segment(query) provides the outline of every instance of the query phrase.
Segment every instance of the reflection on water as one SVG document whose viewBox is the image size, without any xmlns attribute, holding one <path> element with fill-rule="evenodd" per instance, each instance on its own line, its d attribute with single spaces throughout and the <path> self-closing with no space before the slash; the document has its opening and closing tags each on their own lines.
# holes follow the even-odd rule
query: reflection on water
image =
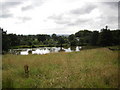
<svg viewBox="0 0 120 90">
<path fill-rule="evenodd" d="M 32 50 L 32 54 L 42 54 L 53 53 L 61 51 L 61 48 L 59 47 L 42 47 L 40 48 L 25 49 L 14 49 L 14 53 L 15 51 L 17 55 L 19 50 L 19 54 L 22 55 L 26 55 L 30 54 L 28 53 L 31 49 Z M 62 51 L 67 52 L 80 51 L 81 47 L 79 46 L 75 47 L 69 48 L 71 47 L 67 48 L 62 48 Z"/>
<path fill-rule="evenodd" d="M 44 51 L 44 49 L 40 50 L 41 49 L 37 49 L 34 51 L 32 51 L 32 54 L 46 54 L 51 52 L 46 48 Z"/>
</svg>

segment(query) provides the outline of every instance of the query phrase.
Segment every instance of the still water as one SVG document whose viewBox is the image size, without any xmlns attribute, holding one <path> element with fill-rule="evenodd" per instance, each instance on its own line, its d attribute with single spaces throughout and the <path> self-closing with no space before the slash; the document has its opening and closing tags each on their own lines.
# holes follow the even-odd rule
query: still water
<svg viewBox="0 0 120 90">
<path fill-rule="evenodd" d="M 13 53 L 14 51 L 14 54 L 27 55 L 28 55 L 30 50 L 31 50 L 31 54 L 39 54 L 37 55 L 43 54 L 52 53 L 56 53 L 60 51 L 61 51 L 61 48 L 59 47 L 39 47 L 41 48 L 37 48 L 27 49 L 29 48 L 23 49 L 16 49 L 10 50 L 10 53 Z M 78 47 L 70 48 L 71 47 L 67 48 L 63 48 L 62 47 L 62 51 L 67 52 L 80 51 L 81 47 L 82 46 L 76 46 Z"/>
</svg>

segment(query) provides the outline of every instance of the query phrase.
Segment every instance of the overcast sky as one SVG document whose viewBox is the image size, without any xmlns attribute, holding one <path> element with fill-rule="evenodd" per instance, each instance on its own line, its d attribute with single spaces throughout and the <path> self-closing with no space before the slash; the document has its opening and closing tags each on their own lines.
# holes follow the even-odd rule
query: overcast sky
<svg viewBox="0 0 120 90">
<path fill-rule="evenodd" d="M 110 0 L 102 2 L 104 1 L 102 0 L 92 0 L 92 2 L 88 2 L 87 0 L 3 0 L 1 1 L 0 2 L 0 27 L 1 27 L 9 33 L 24 34 L 54 34 L 52 33 L 61 34 L 72 34 L 80 30 L 82 30 L 87 29 L 92 31 L 95 30 L 99 30 L 103 28 L 104 28 L 105 25 L 108 25 L 110 29 L 118 29 L 118 0 Z"/>
</svg>

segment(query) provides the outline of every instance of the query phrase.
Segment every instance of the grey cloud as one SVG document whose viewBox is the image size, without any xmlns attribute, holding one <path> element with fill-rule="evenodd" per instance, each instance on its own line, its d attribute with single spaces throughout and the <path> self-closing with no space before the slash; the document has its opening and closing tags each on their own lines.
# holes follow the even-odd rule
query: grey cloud
<svg viewBox="0 0 120 90">
<path fill-rule="evenodd" d="M 56 20 L 55 23 L 60 24 L 65 24 L 70 23 L 70 20 Z"/>
<path fill-rule="evenodd" d="M 5 13 L 7 14 L 2 14 L 1 13 L 0 18 L 7 18 L 12 17 L 14 16 L 10 13 Z"/>
<path fill-rule="evenodd" d="M 117 20 L 118 18 L 116 14 L 117 14 L 116 11 L 118 11 L 114 8 L 118 7 L 116 5 L 118 4 L 114 3 L 102 3 L 98 2 L 100 3 L 90 3 L 84 4 L 87 6 L 80 8 L 79 8 L 69 11 L 69 13 L 66 13 L 58 15 L 53 15 L 48 17 L 48 20 L 53 20 L 55 23 L 60 25 L 63 26 L 65 25 L 66 27 L 69 26 L 82 26 L 87 25 L 93 27 L 93 28 L 97 28 L 99 25 L 100 27 L 105 25 L 108 24 L 110 25 L 118 23 L 117 22 Z M 81 15 L 82 13 L 82 15 L 86 14 L 90 14 L 91 11 L 95 9 L 97 9 L 103 14 L 98 17 L 92 18 L 84 18 L 86 17 L 82 18 L 80 17 Z M 69 17 L 64 17 L 67 16 Z"/>
<path fill-rule="evenodd" d="M 118 2 L 118 27 L 120 30 L 120 2 Z"/>
<path fill-rule="evenodd" d="M 42 1 L 44 0 L 30 0 L 31 2 L 31 4 L 26 6 L 24 6 L 20 9 L 23 11 L 26 11 L 34 8 L 42 5 L 45 1 L 46 0 Z M 26 1 L 26 3 L 27 3 L 27 2 Z"/>
<path fill-rule="evenodd" d="M 76 20 L 75 23 L 85 23 L 91 20 L 89 19 L 81 19 L 83 18 Z"/>
<path fill-rule="evenodd" d="M 118 17 L 119 11 L 118 6 L 118 2 L 102 2 L 101 4 L 104 6 L 109 6 L 109 8 L 105 10 L 102 11 L 104 11 L 102 15 L 100 17 L 102 21 L 101 24 L 107 24 L 105 23 L 110 24 L 117 24 L 118 22 Z"/>
<path fill-rule="evenodd" d="M 31 20 L 33 18 L 29 17 L 18 17 L 19 22 L 16 23 L 25 23 L 27 21 Z"/>
<path fill-rule="evenodd" d="M 33 18 L 27 17 L 18 17 L 18 19 L 25 20 L 26 21 L 27 20 L 31 20 Z"/>
<path fill-rule="evenodd" d="M 48 17 L 48 19 L 59 20 L 61 20 L 63 16 L 62 14 L 60 15 L 53 15 Z"/>
<path fill-rule="evenodd" d="M 68 23 L 67 26 L 75 26 L 77 24 L 73 23 Z"/>
<path fill-rule="evenodd" d="M 5 19 L 6 18 L 13 17 L 13 14 L 8 11 L 10 10 L 4 10 L 6 11 L 1 10 L 0 13 L 0 18 L 4 18 Z"/>
<path fill-rule="evenodd" d="M 21 10 L 24 11 L 34 8 L 32 5 L 27 5 L 29 6 L 22 7 Z"/>
<path fill-rule="evenodd" d="M 86 3 L 83 7 L 75 9 L 70 11 L 71 14 L 79 14 L 77 15 L 82 14 L 88 14 L 93 10 L 96 8 L 97 8 L 99 7 L 95 4 L 102 4 L 103 7 L 107 5 L 108 6 L 112 9 L 115 9 L 115 11 L 118 7 L 118 2 L 88 2 L 90 3 Z M 101 8 L 102 8 L 102 7 L 101 6 Z"/>
<path fill-rule="evenodd" d="M 106 16 L 108 17 L 104 16 L 102 16 L 100 17 L 102 22 L 100 23 L 103 24 L 109 23 L 110 25 L 110 23 L 113 24 L 118 23 L 118 17 L 116 16 Z"/>
<path fill-rule="evenodd" d="M 9 12 L 11 11 L 8 9 L 13 8 L 18 5 L 22 3 L 22 1 L 18 1 L 16 2 L 1 2 L 0 12 L 1 10 L 0 18 L 6 18 L 13 17 L 13 14 Z"/>
<path fill-rule="evenodd" d="M 118 2 L 102 2 L 102 3 L 111 7 L 112 8 L 118 8 Z"/>
<path fill-rule="evenodd" d="M 22 1 L 19 1 L 15 2 L 5 2 L 1 3 L 2 7 L 2 9 L 8 9 L 12 8 L 17 5 L 22 4 Z"/>
<path fill-rule="evenodd" d="M 73 22 L 70 22 L 66 25 L 71 26 L 76 26 L 82 24 L 88 23 L 88 22 L 92 20 L 88 19 L 84 19 L 80 18 L 82 19 L 77 19 Z"/>
<path fill-rule="evenodd" d="M 48 17 L 48 19 L 50 19 L 55 20 L 53 21 L 57 24 L 66 24 L 70 22 L 69 18 L 64 17 L 64 14 L 59 14 L 61 15 L 53 15 Z"/>
<path fill-rule="evenodd" d="M 56 15 L 50 16 L 49 15 L 48 19 L 51 19 L 57 24 L 70 26 L 74 26 L 82 23 L 83 24 L 89 21 L 89 19 L 84 19 L 77 17 L 73 18 L 75 17 L 72 18 L 64 17 L 64 14 L 61 14 L 57 16 Z M 73 19 L 75 20 L 72 20 Z"/>
<path fill-rule="evenodd" d="M 92 4 L 86 4 L 84 7 L 75 9 L 70 11 L 70 13 L 75 14 L 86 14 L 87 12 L 87 14 L 91 12 L 92 10 L 96 8 L 96 6 Z"/>
<path fill-rule="evenodd" d="M 0 6 L 1 4 L 0 9 L 0 18 L 5 18 L 3 19 L 8 18 L 15 16 L 13 15 L 14 14 L 10 12 L 11 7 L 12 8 L 16 8 L 15 7 L 25 3 L 27 3 L 27 1 L 31 1 L 32 4 L 31 4 L 27 6 L 22 7 L 21 10 L 24 11 L 31 9 L 38 6 L 42 5 L 43 1 L 43 0 L 7 0 L 3 2 L 0 2 Z M 45 3 L 46 0 L 44 0 Z M 1 14 L 1 12 L 2 12 L 2 13 Z M 25 18 L 25 20 L 26 20 L 26 19 Z"/>
<path fill-rule="evenodd" d="M 118 21 L 118 17 L 108 17 L 107 20 L 107 22 L 116 23 Z"/>
</svg>

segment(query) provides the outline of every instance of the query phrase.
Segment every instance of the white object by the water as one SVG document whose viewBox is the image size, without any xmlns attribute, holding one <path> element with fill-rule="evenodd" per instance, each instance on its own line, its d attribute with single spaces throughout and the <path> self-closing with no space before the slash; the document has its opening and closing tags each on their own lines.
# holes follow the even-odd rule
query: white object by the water
<svg viewBox="0 0 120 90">
<path fill-rule="evenodd" d="M 22 51 L 21 50 L 20 55 L 28 55 L 28 51 Z"/>
<path fill-rule="evenodd" d="M 68 49 L 64 49 L 66 53 L 67 52 L 72 52 L 72 51 L 69 47 Z"/>
<path fill-rule="evenodd" d="M 37 49 L 34 51 L 32 51 L 32 54 L 46 54 L 51 52 L 46 48 L 45 50 L 43 49 L 39 50 L 41 49 Z"/>
<path fill-rule="evenodd" d="M 81 45 L 79 48 L 80 49 L 82 49 Z"/>
<path fill-rule="evenodd" d="M 45 54 L 50 53 L 50 51 L 46 48 L 44 51 Z"/>
<path fill-rule="evenodd" d="M 28 49 L 26 51 L 22 51 L 21 50 L 20 55 L 28 55 L 28 51 L 32 49 Z"/>
<path fill-rule="evenodd" d="M 53 47 L 52 50 L 52 52 L 59 52 L 60 48 L 61 47 Z"/>
<path fill-rule="evenodd" d="M 76 48 L 76 51 L 80 51 L 78 45 Z"/>
<path fill-rule="evenodd" d="M 35 51 L 32 51 L 32 54 L 41 54 L 40 51 L 40 49 L 36 49 Z"/>
</svg>

